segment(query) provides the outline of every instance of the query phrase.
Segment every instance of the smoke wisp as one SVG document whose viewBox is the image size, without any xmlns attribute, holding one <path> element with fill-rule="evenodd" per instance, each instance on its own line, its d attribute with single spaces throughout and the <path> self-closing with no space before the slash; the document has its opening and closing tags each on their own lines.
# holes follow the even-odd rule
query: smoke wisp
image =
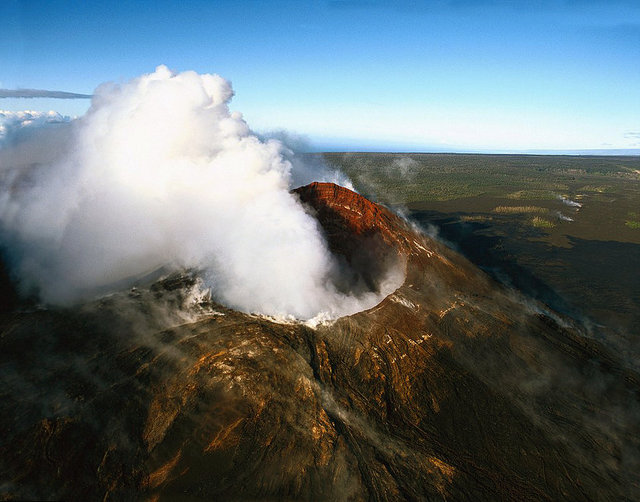
<svg viewBox="0 0 640 502">
<path fill-rule="evenodd" d="M 335 317 L 372 307 L 402 283 L 402 273 L 393 269 L 380 282 L 378 291 L 359 290 L 344 294 L 334 286 L 340 273 L 315 219 L 307 213 L 291 190 L 292 180 L 310 177 L 304 166 L 281 141 L 256 137 L 238 112 L 228 110 L 233 93 L 230 83 L 219 76 L 192 72 L 174 73 L 162 65 L 156 71 L 121 85 L 106 83 L 96 89 L 90 109 L 83 117 L 67 122 L 55 116 L 5 120 L 0 141 L 0 226 L 10 265 L 19 278 L 22 288 L 36 290 L 45 303 L 70 304 L 108 290 L 115 284 L 126 284 L 161 267 L 198 269 L 215 297 L 232 308 L 280 317 L 311 318 L 318 316 Z M 332 173 L 318 172 L 320 182 Z"/>
</svg>

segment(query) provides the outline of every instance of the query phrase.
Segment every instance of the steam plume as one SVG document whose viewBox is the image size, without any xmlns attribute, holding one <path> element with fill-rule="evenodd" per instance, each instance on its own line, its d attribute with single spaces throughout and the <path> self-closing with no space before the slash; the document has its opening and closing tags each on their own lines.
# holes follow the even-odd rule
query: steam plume
<svg viewBox="0 0 640 502">
<path fill-rule="evenodd" d="M 260 140 L 238 114 L 227 107 L 233 93 L 230 83 L 219 76 L 189 72 L 175 74 L 162 65 L 156 71 L 122 85 L 104 84 L 96 90 L 87 115 L 67 123 L 28 128 L 30 133 L 15 134 L 15 127 L 5 128 L 5 145 L 0 151 L 0 223 L 11 260 L 24 286 L 36 288 L 47 303 L 72 303 L 118 282 L 126 282 L 160 267 L 201 269 L 213 295 L 228 305 L 246 311 L 306 319 L 322 314 L 333 317 L 371 307 L 399 284 L 399 276 L 392 275 L 379 292 L 361 291 L 354 296 L 341 293 L 332 285 L 337 268 L 314 218 L 307 214 L 295 196 L 289 192 L 296 165 L 287 159 L 293 155 L 279 140 Z"/>
</svg>

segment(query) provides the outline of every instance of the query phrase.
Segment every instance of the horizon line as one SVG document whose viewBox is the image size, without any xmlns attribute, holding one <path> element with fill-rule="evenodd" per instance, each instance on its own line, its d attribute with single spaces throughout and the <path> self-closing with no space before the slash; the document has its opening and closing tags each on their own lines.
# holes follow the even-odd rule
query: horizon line
<svg viewBox="0 0 640 502">
<path fill-rule="evenodd" d="M 303 153 L 355 153 L 390 154 L 459 155 L 470 155 L 539 156 L 559 156 L 576 157 L 580 156 L 591 157 L 640 157 L 640 149 L 594 149 L 572 150 L 547 150 L 543 149 L 537 150 L 452 150 L 425 149 L 423 150 L 415 149 L 359 149 L 315 148 Z"/>
</svg>

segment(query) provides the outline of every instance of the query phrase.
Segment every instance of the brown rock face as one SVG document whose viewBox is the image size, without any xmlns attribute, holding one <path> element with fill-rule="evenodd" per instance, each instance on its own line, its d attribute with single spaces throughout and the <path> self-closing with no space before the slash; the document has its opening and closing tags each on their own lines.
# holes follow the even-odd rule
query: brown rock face
<svg viewBox="0 0 640 502">
<path fill-rule="evenodd" d="M 408 240 L 406 223 L 386 208 L 372 202 L 350 190 L 332 183 L 321 183 L 315 182 L 294 190 L 301 200 L 315 211 L 318 219 L 324 230 L 330 243 L 338 249 L 342 245 L 346 245 L 365 236 L 379 235 L 386 244 L 394 247 L 401 251 L 405 251 Z"/>
<path fill-rule="evenodd" d="M 339 276 L 343 283 L 337 285 L 346 292 L 351 292 L 353 285 L 362 284 L 369 290 L 378 291 L 380 281 L 391 267 L 400 266 L 401 257 L 409 251 L 410 231 L 405 222 L 387 209 L 368 200 L 356 193 L 333 183 L 315 183 L 298 188 L 294 191 L 316 217 L 322 227 L 331 251 L 343 261 Z"/>
<path fill-rule="evenodd" d="M 640 496 L 638 375 L 624 366 L 578 326 L 499 286 L 453 251 L 417 231 L 388 210 L 336 185 L 314 183 L 295 192 L 315 213 L 333 251 L 341 254 L 352 274 L 368 280 L 372 289 L 388 261 L 402 260 L 406 267 L 405 284 L 374 308 L 312 329 L 302 324 L 281 324 L 228 309 L 209 301 L 187 306 L 193 278 L 186 274 L 72 310 L 13 313 L 0 317 L 0 431 L 0 499 L 136 500 L 514 500 L 637 500 Z"/>
</svg>

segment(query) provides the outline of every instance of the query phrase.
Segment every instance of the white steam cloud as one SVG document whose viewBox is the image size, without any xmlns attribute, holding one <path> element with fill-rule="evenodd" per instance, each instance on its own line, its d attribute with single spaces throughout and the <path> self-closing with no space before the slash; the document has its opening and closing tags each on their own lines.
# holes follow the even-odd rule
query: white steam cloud
<svg viewBox="0 0 640 502">
<path fill-rule="evenodd" d="M 564 204 L 570 207 L 578 208 L 578 209 L 582 207 L 582 204 L 565 197 L 561 196 L 557 196 L 558 200 L 559 200 Z"/>
<path fill-rule="evenodd" d="M 0 224 L 8 257 L 23 286 L 36 288 L 44 301 L 56 304 L 72 303 L 162 267 L 200 269 L 214 296 L 233 308 L 275 316 L 304 319 L 345 315 L 373 306 L 402 282 L 401 274 L 392 270 L 377 292 L 365 291 L 351 295 L 339 292 L 332 282 L 339 270 L 318 225 L 289 191 L 292 179 L 302 177 L 291 171 L 309 169 L 298 161 L 291 162 L 292 153 L 278 140 L 260 140 L 238 114 L 227 107 L 233 93 L 230 83 L 219 76 L 189 72 L 175 74 L 162 65 L 156 71 L 122 85 L 105 84 L 96 89 L 90 110 L 81 118 L 66 122 L 58 115 L 12 117 L 4 116 L 0 154 Z M 24 128 L 28 120 L 53 126 Z"/>
</svg>

